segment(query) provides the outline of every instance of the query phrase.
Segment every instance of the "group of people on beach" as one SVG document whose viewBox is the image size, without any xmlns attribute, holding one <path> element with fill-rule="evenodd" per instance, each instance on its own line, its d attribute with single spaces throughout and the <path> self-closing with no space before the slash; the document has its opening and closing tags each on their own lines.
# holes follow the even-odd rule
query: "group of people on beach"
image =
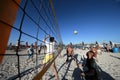
<svg viewBox="0 0 120 80">
<path fill-rule="evenodd" d="M 46 47 L 47 47 L 45 56 L 43 60 L 42 67 L 41 71 L 42 70 L 43 70 L 48 62 L 53 59 L 54 59 L 55 55 L 54 55 L 56 51 L 56 42 L 54 38 L 55 37 L 52 37 L 50 35 L 46 36 L 43 40 L 43 42 L 44 42 Z M 28 55 L 28 59 L 27 62 L 33 61 L 34 50 L 32 44 L 27 50 Z M 52 68 L 55 76 L 55 80 L 59 80 L 58 75 L 57 68 L 56 70 L 55 62 L 52 63 Z M 38 54 L 40 54 L 41 50 L 42 43 L 41 45 L 40 43 L 40 46 L 38 48 Z M 49 38 L 49 41 L 46 40 Z"/>
<path fill-rule="evenodd" d="M 74 56 L 74 51 L 72 45 L 72 43 L 70 43 L 66 48 L 67 59 L 66 60 L 66 64 L 69 63 L 70 59 L 69 61 L 69 57 L 75 61 L 77 66 L 79 67 L 83 66 L 81 67 L 87 67 L 87 70 L 86 71 L 82 71 L 81 74 L 78 75 L 80 75 L 84 77 L 85 77 L 86 80 L 99 80 L 97 77 L 97 69 L 96 71 L 97 67 L 96 61 L 98 60 L 97 57 L 97 52 L 96 48 L 94 48 L 91 44 L 90 49 L 86 54 L 87 58 L 85 63 L 87 64 L 85 64 L 77 63 L 77 60 Z M 47 47 L 45 56 L 43 60 L 42 69 L 44 69 L 46 64 L 56 56 L 54 56 L 56 49 L 56 45 L 55 47 L 56 43 L 54 39 L 54 37 L 52 37 L 49 35 L 47 36 L 43 39 L 43 40 L 46 46 Z M 55 76 L 55 80 L 59 80 L 57 69 L 56 70 L 55 62 L 52 63 L 52 68 Z M 33 51 L 32 46 L 30 46 L 29 50 L 28 48 L 28 53 L 30 53 L 29 56 L 30 59 L 31 57 L 33 61 L 33 57 L 34 49 Z M 49 37 L 49 43 L 47 40 Z M 40 53 L 40 51 L 37 52 Z M 32 52 L 29 51 L 31 50 Z"/>
<path fill-rule="evenodd" d="M 71 42 L 66 48 L 67 57 L 66 62 L 67 64 L 69 62 L 69 58 L 70 56 L 72 60 L 73 59 L 78 67 L 87 67 L 87 70 L 80 72 L 82 73 L 78 75 L 80 75 L 86 78 L 84 79 L 87 80 L 100 80 L 99 75 L 98 77 L 99 72 L 98 71 L 98 67 L 96 63 L 97 60 L 98 62 L 97 55 L 97 50 L 100 50 L 97 48 L 99 48 L 98 44 L 96 48 L 91 45 L 90 48 L 90 50 L 86 53 L 87 59 L 84 61 L 86 61 L 85 64 L 79 63 L 77 61 L 75 57 L 74 58 L 74 53 Z"/>
</svg>

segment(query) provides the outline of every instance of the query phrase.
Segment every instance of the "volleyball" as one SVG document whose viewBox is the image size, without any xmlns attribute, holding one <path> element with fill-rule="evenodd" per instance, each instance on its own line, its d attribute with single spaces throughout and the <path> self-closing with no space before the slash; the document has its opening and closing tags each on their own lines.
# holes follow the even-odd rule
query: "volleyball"
<svg viewBox="0 0 120 80">
<path fill-rule="evenodd" d="M 78 31 L 74 30 L 74 34 L 78 34 Z"/>
</svg>

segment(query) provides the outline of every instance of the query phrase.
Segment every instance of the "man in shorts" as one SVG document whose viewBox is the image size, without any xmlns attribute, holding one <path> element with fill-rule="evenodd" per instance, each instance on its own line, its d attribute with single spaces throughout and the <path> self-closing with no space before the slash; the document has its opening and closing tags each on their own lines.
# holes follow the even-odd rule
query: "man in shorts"
<svg viewBox="0 0 120 80">
<path fill-rule="evenodd" d="M 48 36 L 44 38 L 44 41 L 47 48 L 46 52 L 47 52 L 44 58 L 43 63 L 43 69 L 46 63 L 47 63 L 54 58 L 54 56 L 56 49 L 56 44 L 54 38 L 55 37 L 50 37 L 50 35 L 48 35 Z M 55 62 L 52 63 L 52 68 L 56 79 L 54 80 L 58 80 L 58 74 L 55 64 Z M 47 38 L 49 38 L 49 42 L 46 41 Z"/>
<path fill-rule="evenodd" d="M 27 50 L 28 56 L 27 63 L 30 63 L 28 62 L 33 61 L 33 57 L 34 51 L 32 44 Z"/>
</svg>

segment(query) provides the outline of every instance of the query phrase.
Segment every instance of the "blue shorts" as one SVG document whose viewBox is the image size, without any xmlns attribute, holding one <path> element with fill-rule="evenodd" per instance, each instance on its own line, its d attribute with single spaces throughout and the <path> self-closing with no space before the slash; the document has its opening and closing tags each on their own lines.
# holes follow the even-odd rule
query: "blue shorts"
<svg viewBox="0 0 120 80">
<path fill-rule="evenodd" d="M 33 54 L 28 54 L 28 58 L 33 58 Z"/>
</svg>

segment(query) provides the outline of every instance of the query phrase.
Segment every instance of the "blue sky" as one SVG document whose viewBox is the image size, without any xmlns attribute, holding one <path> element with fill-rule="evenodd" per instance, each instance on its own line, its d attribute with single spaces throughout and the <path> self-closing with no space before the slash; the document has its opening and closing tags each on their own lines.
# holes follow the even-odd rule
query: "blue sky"
<svg viewBox="0 0 120 80">
<path fill-rule="evenodd" d="M 120 36 L 119 38 L 120 32 L 120 0 L 52 0 L 54 5 L 55 10 L 57 17 L 58 22 L 60 29 L 61 34 L 63 42 L 66 44 L 71 43 L 69 42 L 75 43 L 79 43 L 83 41 L 87 43 L 96 42 L 94 41 L 103 42 L 103 41 L 108 42 L 110 40 L 114 42 L 120 42 Z M 76 30 L 78 31 L 78 34 L 76 35 L 73 34 L 73 31 Z"/>
<path fill-rule="evenodd" d="M 80 43 L 83 41 L 86 43 L 92 43 L 97 41 L 100 42 L 110 42 L 108 41 L 116 42 L 120 42 L 120 36 L 119 38 L 120 30 L 120 0 L 52 0 L 55 10 L 57 19 L 59 26 L 62 39 L 63 43 L 66 44 L 72 42 L 73 44 Z M 43 4 L 48 13 L 47 16 L 45 15 L 44 8 L 40 9 L 39 9 L 41 4 L 40 5 L 39 0 L 36 0 L 33 2 L 30 0 L 27 5 L 26 9 L 25 9 L 28 15 L 30 15 L 33 20 L 37 22 L 38 23 L 36 25 L 26 14 L 23 22 L 22 27 L 22 31 L 26 33 L 35 37 L 36 37 L 37 32 L 38 28 L 38 24 L 40 24 L 40 27 L 46 31 L 44 32 L 43 30 L 39 29 L 38 37 L 41 41 L 45 36 L 45 32 L 55 37 L 57 41 L 61 40 L 58 38 L 57 32 L 54 25 L 52 26 L 50 22 L 54 23 L 54 20 L 53 18 L 47 9 L 51 9 L 48 7 L 46 7 L 47 1 L 49 0 L 43 0 L 44 3 Z M 19 9 L 18 14 L 16 18 L 15 22 L 13 26 L 19 29 L 20 27 L 21 22 L 23 14 L 23 10 Z M 13 29 L 11 33 L 11 35 L 9 41 L 10 42 L 16 43 L 18 39 L 20 34 L 17 30 Z M 35 39 L 30 37 L 23 34 L 22 33 L 21 41 L 27 42 L 26 41 L 30 42 L 30 44 L 35 42 L 37 40 Z M 35 3 L 37 8 L 38 8 L 45 20 L 47 21 L 48 27 L 45 22 L 41 17 L 35 8 L 32 3 Z M 21 4 L 23 8 L 26 0 L 22 0 Z M 76 30 L 78 31 L 78 34 L 76 35 L 73 33 L 75 29 Z M 52 31 L 55 33 L 52 33 L 49 27 L 53 30 Z M 50 21 L 48 20 L 51 20 L 51 22 Z M 48 19 L 47 17 L 48 15 Z"/>
</svg>

